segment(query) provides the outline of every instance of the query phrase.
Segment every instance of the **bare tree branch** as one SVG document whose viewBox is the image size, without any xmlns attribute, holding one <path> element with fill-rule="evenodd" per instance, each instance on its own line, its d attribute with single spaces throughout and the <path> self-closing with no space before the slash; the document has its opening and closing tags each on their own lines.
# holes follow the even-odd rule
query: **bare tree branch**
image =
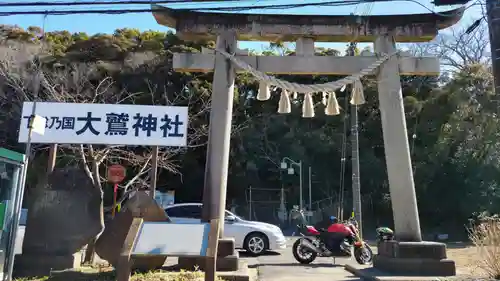
<svg viewBox="0 0 500 281">
<path fill-rule="evenodd" d="M 90 170 L 88 166 L 88 162 L 87 162 L 85 153 L 83 145 L 80 145 L 80 155 L 82 162 L 84 170 L 87 175 L 92 182 L 95 187 L 95 181 L 91 171 Z"/>
<path fill-rule="evenodd" d="M 188 137 L 187 147 L 160 147 L 158 155 L 158 168 L 170 173 L 179 174 L 180 160 L 178 156 L 189 149 L 206 145 L 208 132 L 208 127 L 204 121 L 207 117 L 210 109 L 210 95 L 207 89 L 200 93 L 199 89 L 194 89 L 195 85 L 187 84 L 180 88 L 181 92 L 173 93 L 169 81 L 161 88 L 155 83 L 149 80 L 144 81 L 148 92 L 131 92 L 114 82 L 113 78 L 109 76 L 103 76 L 97 64 L 79 63 L 58 67 L 53 67 L 40 75 L 40 94 L 37 100 L 55 102 L 78 103 L 137 104 L 140 97 L 143 104 L 145 99 L 152 105 L 158 104 L 170 106 L 180 105 L 189 107 Z M 0 137 L 17 143 L 17 129 L 13 130 L 19 123 L 23 102 L 33 100 L 32 90 L 33 84 L 33 67 L 29 67 L 35 56 L 41 56 L 40 48 L 30 48 L 29 44 L 0 45 L 0 108 L 0 120 L 9 126 L 0 127 Z M 106 181 L 105 175 L 100 166 L 121 163 L 134 170 L 134 176 L 119 187 L 127 192 L 135 184 L 147 184 L 146 180 L 149 176 L 151 153 L 151 148 L 131 146 L 110 146 L 85 144 L 87 145 L 60 145 L 59 154 L 67 161 L 74 164 L 81 165 L 96 187 L 102 191 L 103 185 Z M 41 151 L 45 150 L 46 145 L 35 143 L 34 148 Z M 235 133 L 242 125 L 234 128 Z"/>
<path fill-rule="evenodd" d="M 129 181 L 127 183 L 124 188 L 125 190 L 125 191 L 136 181 L 143 175 L 148 172 L 149 172 L 150 169 L 147 169 L 147 168 L 152 157 L 151 155 L 141 168 L 139 172 Z"/>
<path fill-rule="evenodd" d="M 460 71 L 465 69 L 472 64 L 479 64 L 490 65 L 489 41 L 487 25 L 483 23 L 476 28 L 472 33 L 467 34 L 465 29 L 450 28 L 449 31 L 440 33 L 432 42 L 424 44 L 414 44 L 410 45 L 410 50 L 416 55 L 428 55 L 437 56 L 440 60 L 442 65 L 445 69 L 445 71 L 452 72 Z"/>
</svg>

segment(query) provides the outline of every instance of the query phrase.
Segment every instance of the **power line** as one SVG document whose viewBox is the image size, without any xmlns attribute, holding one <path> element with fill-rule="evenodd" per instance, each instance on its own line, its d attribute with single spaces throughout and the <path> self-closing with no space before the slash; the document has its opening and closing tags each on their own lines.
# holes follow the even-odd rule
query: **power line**
<svg viewBox="0 0 500 281">
<path fill-rule="evenodd" d="M 185 4 L 194 3 L 208 3 L 231 2 L 243 2 L 256 1 L 254 0 L 174 0 L 152 1 L 140 1 L 132 0 L 130 1 L 85 1 L 57 2 L 0 2 L 0 7 L 23 7 L 27 6 L 31 7 L 58 6 L 73 6 L 96 5 L 135 5 L 142 4 L 146 5 L 157 4 L 176 4 L 181 3 Z"/>
<path fill-rule="evenodd" d="M 210 11 L 238 11 L 242 10 L 265 9 L 284 9 L 297 8 L 309 6 L 345 6 L 362 4 L 367 3 L 371 3 L 372 6 L 376 2 L 398 2 L 402 1 L 414 3 L 424 8 L 433 14 L 443 17 L 454 17 L 456 14 L 448 14 L 437 12 L 416 0 L 346 0 L 340 1 L 333 1 L 317 3 L 290 4 L 271 5 L 263 6 L 232 7 L 201 8 L 195 9 L 178 9 L 181 10 L 187 10 Z M 472 7 L 481 4 L 473 3 L 468 6 L 463 5 L 464 11 Z"/>
<path fill-rule="evenodd" d="M 396 0 L 341 0 L 335 1 L 310 3 L 290 4 L 258 5 L 234 7 L 202 7 L 194 9 L 190 8 L 183 8 L 173 9 L 176 11 L 193 11 L 206 12 L 225 11 L 229 12 L 254 10 L 277 9 L 288 9 L 312 6 L 343 6 L 354 5 L 373 2 L 387 2 L 398 1 Z M 71 10 L 54 10 L 20 11 L 16 11 L 0 12 L 0 16 L 23 15 L 60 15 L 83 14 L 116 14 L 139 13 L 148 13 L 158 11 L 158 9 L 153 9 L 93 9 Z M 413 2 L 427 9 L 437 15 L 445 17 L 453 17 L 453 15 L 436 12 L 415 0 L 405 0 L 403 1 Z M 170 3 L 174 1 L 182 1 L 176 3 L 190 3 L 184 0 L 171 0 Z M 195 1 L 208 3 L 209 1 L 205 0 L 192 0 Z M 472 4 L 465 8 L 466 10 L 477 4 Z M 225 0 L 223 2 L 236 1 L 234 0 Z"/>
<path fill-rule="evenodd" d="M 434 0 L 433 3 L 436 6 L 456 5 L 463 5 L 471 1 L 472 0 Z"/>
<path fill-rule="evenodd" d="M 0 7 L 42 7 L 65 6 L 77 6 L 100 5 L 138 5 L 145 4 L 143 5 L 160 4 L 179 4 L 202 3 L 238 2 L 247 2 L 256 1 L 254 2 L 271 1 L 269 0 L 162 0 L 158 1 L 134 0 L 127 1 L 123 0 L 119 0 L 115 1 L 64 1 L 46 2 L 42 1 L 30 2 L 0 2 Z M 365 3 L 386 2 L 400 1 L 398 0 L 337 0 L 337 1 L 310 3 L 305 3 L 308 5 L 312 4 L 315 5 L 322 5 L 341 4 L 345 3 L 351 5 L 357 5 Z M 429 10 L 432 10 L 417 1 L 407 0 L 418 4 Z M 294 4 L 281 4 L 285 6 L 290 5 L 296 5 Z"/>
<path fill-rule="evenodd" d="M 361 0 L 343 0 L 339 1 L 333 1 L 318 3 L 285 4 L 265 5 L 244 6 L 238 7 L 214 7 L 198 8 L 194 9 L 190 8 L 183 8 L 173 9 L 176 11 L 240 11 L 260 9 L 287 9 L 311 6 L 339 6 L 359 4 L 366 1 Z M 16 11 L 0 12 L 0 16 L 21 15 L 59 15 L 82 14 L 114 14 L 137 13 L 141 13 L 157 11 L 159 9 L 87 9 L 83 10 L 54 10 L 22 11 Z"/>
<path fill-rule="evenodd" d="M 447 17 L 453 17 L 454 15 L 445 14 L 438 12 L 437 12 L 432 9 L 421 3 L 417 0 L 403 0 L 405 1 L 412 2 L 419 5 L 424 8 L 433 13 L 440 16 Z M 473 3 L 468 6 L 465 5 L 465 4 L 460 7 L 465 7 L 464 10 L 464 11 L 467 10 L 473 6 L 478 5 L 478 3 Z"/>
<path fill-rule="evenodd" d="M 208 3 L 247 2 L 251 2 L 252 0 L 190 0 L 179 0 L 147 1 L 138 1 L 133 0 L 129 1 L 116 1 L 112 2 L 108 1 L 82 1 L 74 2 L 76 1 L 66 2 L 23 2 L 19 3 L 7 2 L 0 2 L 0 7 L 23 7 L 27 6 L 34 7 L 72 6 L 81 6 L 108 5 L 112 4 L 117 5 L 160 4 L 179 4 L 202 3 Z M 292 7 L 301 7 L 313 5 L 352 5 L 367 2 L 367 0 L 336 0 L 338 1 L 332 1 L 311 3 L 291 4 L 276 4 L 270 5 L 248 6 L 241 7 L 242 8 L 261 8 L 274 7 L 279 8 L 291 6 Z M 240 7 L 213 7 L 205 9 L 223 9 L 240 8 Z M 369 2 L 392 1 L 394 0 L 368 0 Z M 268 0 L 260 0 L 256 1 L 254 2 L 270 1 Z M 204 9 L 206 8 L 199 8 Z"/>
<path fill-rule="evenodd" d="M 111 10 L 107 9 L 105 10 L 69 10 L 63 11 L 65 10 L 37 11 L 20 11 L 4 12 L 0 12 L 0 16 L 24 15 L 61 15 L 82 14 L 111 14 L 109 15 L 118 14 L 141 13 L 150 13 L 156 10 L 150 9 L 123 9 Z"/>
</svg>

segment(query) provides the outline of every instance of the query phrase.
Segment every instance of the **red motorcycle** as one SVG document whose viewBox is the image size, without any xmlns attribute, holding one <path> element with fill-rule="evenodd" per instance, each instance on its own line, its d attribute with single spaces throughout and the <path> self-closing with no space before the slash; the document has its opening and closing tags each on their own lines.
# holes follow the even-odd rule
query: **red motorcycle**
<svg viewBox="0 0 500 281">
<path fill-rule="evenodd" d="M 303 264 L 308 264 L 314 261 L 318 256 L 323 257 L 350 257 L 354 256 L 357 262 L 362 265 L 371 263 L 373 258 L 373 252 L 367 242 L 361 240 L 356 220 L 351 219 L 344 223 L 351 231 L 351 234 L 326 232 L 323 228 L 319 230 L 312 226 L 304 224 L 304 223 L 297 225 L 300 233 L 303 236 L 297 240 L 293 245 L 292 249 L 294 257 L 297 261 Z M 331 235 L 338 235 L 340 243 L 339 251 L 330 251 L 327 247 L 327 239 L 331 239 Z M 302 217 L 304 215 L 300 212 Z"/>
</svg>

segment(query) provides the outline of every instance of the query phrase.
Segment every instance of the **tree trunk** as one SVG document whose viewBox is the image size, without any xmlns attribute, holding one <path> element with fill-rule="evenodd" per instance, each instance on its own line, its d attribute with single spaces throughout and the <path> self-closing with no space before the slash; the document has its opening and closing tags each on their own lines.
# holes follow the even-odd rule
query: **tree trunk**
<svg viewBox="0 0 500 281">
<path fill-rule="evenodd" d="M 97 236 L 90 241 L 87 245 L 83 262 L 83 264 L 94 264 L 95 250 L 95 244 L 100 234 L 97 235 Z M 100 218 L 101 229 L 104 229 L 105 225 L 104 224 L 104 213 L 103 192 L 101 189 L 101 196 L 100 201 L 101 199 L 100 206 Z"/>
<path fill-rule="evenodd" d="M 95 245 L 97 238 L 93 238 L 87 245 L 83 262 L 83 264 L 94 264 L 95 249 Z"/>
</svg>

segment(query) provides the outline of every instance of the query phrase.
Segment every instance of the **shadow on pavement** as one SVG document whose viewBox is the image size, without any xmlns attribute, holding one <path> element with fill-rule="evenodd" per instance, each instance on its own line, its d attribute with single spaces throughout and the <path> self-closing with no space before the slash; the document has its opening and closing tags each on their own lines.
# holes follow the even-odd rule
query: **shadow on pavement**
<svg viewBox="0 0 500 281">
<path fill-rule="evenodd" d="M 465 248 L 472 247 L 475 245 L 471 242 L 447 242 L 446 245 L 448 249 L 460 249 Z"/>
<path fill-rule="evenodd" d="M 343 267 L 343 265 L 334 264 L 328 263 L 320 263 L 310 264 L 290 263 L 259 263 L 261 264 L 249 265 L 249 268 L 255 268 L 263 266 L 278 267 L 301 267 L 314 268 L 318 268 L 322 267 L 329 268 Z"/>
<path fill-rule="evenodd" d="M 253 257 L 270 256 L 277 256 L 281 255 L 281 253 L 272 251 L 268 251 L 258 256 L 254 256 L 245 251 L 239 251 L 240 258 L 241 257 Z"/>
</svg>

